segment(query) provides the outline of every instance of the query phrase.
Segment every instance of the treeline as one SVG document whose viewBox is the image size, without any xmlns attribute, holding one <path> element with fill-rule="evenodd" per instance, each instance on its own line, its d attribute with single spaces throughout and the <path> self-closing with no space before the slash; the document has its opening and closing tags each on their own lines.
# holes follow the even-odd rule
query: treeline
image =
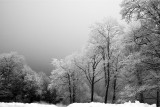
<svg viewBox="0 0 160 107">
<path fill-rule="evenodd" d="M 54 104 L 60 101 L 61 99 L 61 98 L 57 96 L 57 90 L 53 89 L 51 91 L 48 87 L 49 83 L 50 85 L 50 80 L 45 73 L 41 72 L 38 73 L 32 70 L 25 62 L 25 61 L 24 57 L 14 52 L 10 52 L 12 53 L 8 53 L 2 54 L 0 56 L 0 102 L 25 102 L 23 103 L 42 102 L 52 103 Z"/>
<path fill-rule="evenodd" d="M 122 103 L 128 101 L 133 101 L 137 100 L 143 103 L 156 103 L 159 107 L 160 79 L 160 10 L 160 0 L 124 0 L 121 5 L 122 7 L 121 14 L 123 18 L 129 23 L 124 27 L 115 20 L 110 18 L 94 24 L 91 28 L 89 39 L 84 48 L 80 51 L 66 57 L 66 58 L 59 60 L 53 57 L 52 64 L 54 68 L 49 78 L 43 73 L 37 73 L 30 68 L 30 67 L 26 65 L 23 57 L 17 54 L 13 53 L 8 54 L 4 54 L 0 56 L 0 96 L 2 100 L 9 101 L 19 101 L 26 102 L 41 101 L 45 101 L 51 103 L 56 103 L 61 101 L 62 103 L 67 104 L 77 102 L 94 102 L 117 103 Z"/>
<path fill-rule="evenodd" d="M 137 100 L 143 103 L 156 103 L 159 107 L 160 79 L 160 0 L 124 0 L 121 5 L 122 8 L 121 12 L 122 18 L 126 20 L 129 24 L 124 27 L 117 22 L 116 20 L 112 19 L 105 19 L 102 21 L 93 25 L 90 32 L 89 39 L 84 48 L 80 51 L 60 60 L 54 58 L 52 62 L 54 69 L 51 74 L 51 85 L 49 86 L 56 88 L 63 97 L 65 103 L 84 102 L 91 102 L 120 103 L 128 101 L 133 101 Z"/>
</svg>

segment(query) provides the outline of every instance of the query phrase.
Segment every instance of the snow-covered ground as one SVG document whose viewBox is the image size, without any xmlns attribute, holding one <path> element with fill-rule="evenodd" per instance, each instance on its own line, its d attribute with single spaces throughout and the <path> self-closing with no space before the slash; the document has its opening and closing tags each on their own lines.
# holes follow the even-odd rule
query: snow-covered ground
<svg viewBox="0 0 160 107">
<path fill-rule="evenodd" d="M 43 104 L 33 103 L 29 104 L 25 103 L 27 104 L 21 103 L 0 103 L 0 107 L 58 107 L 55 105 L 51 105 Z"/>
<path fill-rule="evenodd" d="M 156 105 L 154 104 L 152 105 L 144 104 L 137 102 L 133 103 L 127 102 L 129 103 L 119 104 L 111 104 L 97 103 L 74 103 L 69 105 L 68 107 L 156 107 Z M 54 105 L 40 104 L 34 103 L 30 104 L 16 103 L 0 103 L 0 107 L 66 107 L 62 105 L 56 105 L 58 106 Z"/>
<path fill-rule="evenodd" d="M 156 106 L 154 103 L 153 105 L 143 104 L 136 101 L 135 103 L 130 103 L 130 102 L 122 104 L 111 104 L 97 103 L 77 103 L 71 104 L 67 107 L 156 107 Z"/>
</svg>

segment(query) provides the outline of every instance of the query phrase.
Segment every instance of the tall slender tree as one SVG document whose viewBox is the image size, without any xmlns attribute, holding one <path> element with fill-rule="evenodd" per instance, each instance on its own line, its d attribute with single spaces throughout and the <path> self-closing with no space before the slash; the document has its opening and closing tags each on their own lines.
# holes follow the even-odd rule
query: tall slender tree
<svg viewBox="0 0 160 107">
<path fill-rule="evenodd" d="M 99 49 L 92 44 L 88 44 L 88 45 L 83 52 L 85 52 L 81 54 L 83 54 L 82 57 L 79 58 L 75 60 L 75 64 L 82 72 L 85 76 L 91 87 L 91 102 L 95 101 L 94 100 L 94 91 L 95 87 L 94 89 L 96 83 L 100 81 L 103 77 L 101 77 L 101 75 L 102 71 L 97 69 L 98 66 L 102 59 L 100 55 L 98 50 L 96 49 Z"/>
<path fill-rule="evenodd" d="M 121 34 L 122 32 L 122 26 L 120 26 L 116 20 L 112 19 L 105 19 L 107 20 L 103 20 L 105 21 L 101 23 L 96 23 L 95 26 L 92 27 L 90 42 L 94 44 L 100 49 L 102 58 L 103 60 L 103 69 L 105 81 L 104 81 L 106 89 L 105 90 L 105 97 L 104 102 L 107 103 L 108 93 L 110 84 L 110 80 L 111 66 L 113 50 L 114 45 L 113 45 L 115 41 L 114 40 L 113 38 L 116 36 Z"/>
</svg>

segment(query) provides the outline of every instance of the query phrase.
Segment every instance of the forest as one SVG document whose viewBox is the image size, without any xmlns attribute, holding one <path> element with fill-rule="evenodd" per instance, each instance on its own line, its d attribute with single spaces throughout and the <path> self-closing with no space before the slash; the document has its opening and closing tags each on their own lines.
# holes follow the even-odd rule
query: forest
<svg viewBox="0 0 160 107">
<path fill-rule="evenodd" d="M 39 102 L 44 102 L 52 104 L 63 103 L 61 104 L 82 103 L 88 102 L 117 103 L 123 103 L 129 101 L 133 102 L 138 101 L 142 103 L 155 104 L 159 107 L 160 105 L 160 42 L 160 0 L 124 0 L 121 4 L 121 13 L 122 19 L 128 23 L 125 26 L 121 24 L 114 18 L 107 18 L 92 25 L 90 29 L 89 39 L 83 48 L 79 51 L 67 56 L 63 59 L 52 58 L 52 63 L 53 69 L 49 77 L 43 72 L 34 71 L 28 66 L 23 55 L 20 55 L 15 52 L 0 54 L 0 102 L 22 102 L 26 103 Z"/>
</svg>

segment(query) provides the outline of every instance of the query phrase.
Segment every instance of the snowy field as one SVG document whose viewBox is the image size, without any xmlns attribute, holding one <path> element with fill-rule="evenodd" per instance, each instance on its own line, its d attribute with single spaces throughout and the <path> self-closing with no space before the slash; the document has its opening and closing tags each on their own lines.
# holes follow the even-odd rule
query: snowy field
<svg viewBox="0 0 160 107">
<path fill-rule="evenodd" d="M 156 107 L 156 105 L 154 104 L 152 105 L 144 104 L 137 102 L 133 103 L 127 102 L 129 103 L 121 104 L 111 104 L 97 103 L 74 103 L 69 105 L 68 107 Z M 34 103 L 30 104 L 16 103 L 0 103 L 0 107 L 65 107 L 67 106 L 59 105 L 54 105 L 40 104 Z"/>
</svg>

